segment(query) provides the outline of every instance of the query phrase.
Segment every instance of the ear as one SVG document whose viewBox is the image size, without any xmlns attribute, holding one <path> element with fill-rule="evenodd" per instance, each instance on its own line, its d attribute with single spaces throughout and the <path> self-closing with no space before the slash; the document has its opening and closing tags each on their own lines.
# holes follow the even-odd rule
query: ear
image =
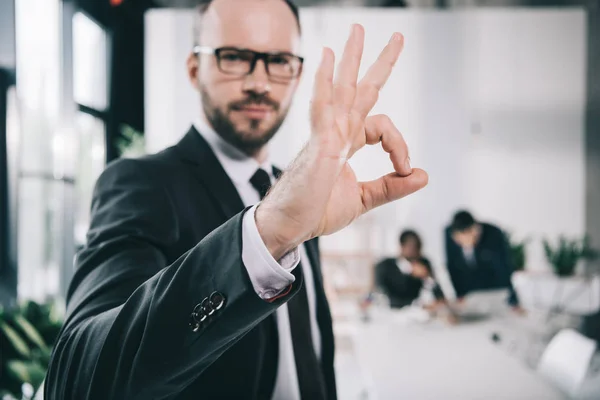
<svg viewBox="0 0 600 400">
<path fill-rule="evenodd" d="M 186 63 L 187 70 L 188 74 L 188 77 L 194 88 L 198 89 L 199 85 L 198 76 L 199 66 L 198 57 L 192 51 L 188 57 Z"/>
</svg>

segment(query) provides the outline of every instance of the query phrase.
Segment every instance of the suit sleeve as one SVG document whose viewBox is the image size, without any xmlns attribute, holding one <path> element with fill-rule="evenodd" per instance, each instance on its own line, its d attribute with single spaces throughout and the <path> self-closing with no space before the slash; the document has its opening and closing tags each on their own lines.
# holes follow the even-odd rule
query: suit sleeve
<svg viewBox="0 0 600 400">
<path fill-rule="evenodd" d="M 167 264 L 166 249 L 178 240 L 179 230 L 174 207 L 167 192 L 151 181 L 141 160 L 123 160 L 109 166 L 98 180 L 92 205 L 92 219 L 86 247 L 78 255 L 75 274 L 68 293 L 67 317 L 52 355 L 45 386 L 45 399 L 51 400 L 134 399 L 161 399 L 170 398 L 187 386 L 231 346 L 296 292 L 302 279 L 296 279 L 288 294 L 271 302 L 264 301 L 255 293 L 242 261 L 242 213 L 232 218 L 171 264 Z M 216 291 L 226 300 L 221 307 L 209 307 L 212 312 L 201 324 L 195 325 L 200 308 Z"/>
<path fill-rule="evenodd" d="M 460 265 L 459 261 L 462 257 L 460 248 L 454 241 L 451 236 L 449 227 L 445 232 L 445 244 L 447 265 L 447 269 L 456 294 L 457 298 L 463 297 L 467 291 L 466 287 L 462 278 L 462 274 L 460 270 Z"/>
</svg>

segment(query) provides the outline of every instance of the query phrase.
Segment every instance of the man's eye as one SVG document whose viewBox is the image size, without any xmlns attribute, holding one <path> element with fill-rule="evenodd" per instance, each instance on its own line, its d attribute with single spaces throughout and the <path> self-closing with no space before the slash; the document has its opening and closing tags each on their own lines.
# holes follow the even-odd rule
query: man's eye
<svg viewBox="0 0 600 400">
<path fill-rule="evenodd" d="M 235 53 L 226 53 L 221 55 L 221 59 L 223 60 L 232 62 L 233 61 L 240 61 L 241 59 L 240 55 Z"/>
<path fill-rule="evenodd" d="M 279 64 L 283 65 L 288 64 L 288 60 L 287 57 L 281 56 L 272 56 L 269 60 L 270 63 L 273 64 Z"/>
</svg>

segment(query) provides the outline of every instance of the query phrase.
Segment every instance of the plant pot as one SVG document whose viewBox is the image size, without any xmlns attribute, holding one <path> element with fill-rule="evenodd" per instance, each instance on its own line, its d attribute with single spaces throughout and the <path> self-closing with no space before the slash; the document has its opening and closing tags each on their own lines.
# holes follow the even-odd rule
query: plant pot
<svg viewBox="0 0 600 400">
<path fill-rule="evenodd" d="M 575 275 L 576 265 L 562 266 L 555 266 L 554 264 L 553 268 L 556 275 L 560 277 L 570 277 L 574 275 Z"/>
</svg>

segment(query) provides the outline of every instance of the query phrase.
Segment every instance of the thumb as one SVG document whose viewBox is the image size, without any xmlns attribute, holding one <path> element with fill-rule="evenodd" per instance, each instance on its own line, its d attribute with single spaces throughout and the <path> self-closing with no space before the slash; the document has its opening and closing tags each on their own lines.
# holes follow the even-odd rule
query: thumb
<svg viewBox="0 0 600 400">
<path fill-rule="evenodd" d="M 364 208 L 363 213 L 367 212 L 377 207 L 402 198 L 419 190 L 428 184 L 428 175 L 423 169 L 414 168 L 409 176 L 401 176 L 396 172 L 385 175 L 375 180 L 360 183 L 362 197 L 362 201 Z"/>
</svg>

